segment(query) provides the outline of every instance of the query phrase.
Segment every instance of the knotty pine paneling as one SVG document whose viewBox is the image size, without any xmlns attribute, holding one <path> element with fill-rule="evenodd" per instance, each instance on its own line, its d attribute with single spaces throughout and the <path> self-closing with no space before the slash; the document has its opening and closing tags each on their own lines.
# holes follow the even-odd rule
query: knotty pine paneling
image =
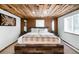
<svg viewBox="0 0 79 59">
<path fill-rule="evenodd" d="M 79 10 L 79 4 L 0 4 L 0 8 L 9 12 L 22 18 L 31 17 L 49 17 L 47 16 L 59 17 L 74 11 L 77 10 Z"/>
<path fill-rule="evenodd" d="M 28 18 L 27 23 L 27 31 L 30 31 L 31 28 L 35 27 L 35 20 L 37 19 L 33 18 Z"/>
<path fill-rule="evenodd" d="M 27 28 L 29 32 L 31 28 L 36 26 L 36 19 L 38 18 L 29 18 L 27 21 Z M 51 31 L 51 26 L 52 18 L 50 17 L 46 17 L 42 19 L 46 20 L 45 21 L 45 25 L 44 23 L 45 27 L 48 27 L 48 30 Z"/>
<path fill-rule="evenodd" d="M 43 18 L 45 19 L 45 27 L 49 27 L 48 28 L 49 33 L 52 29 L 52 17 L 47 17 Z"/>
<path fill-rule="evenodd" d="M 25 19 L 21 18 L 21 33 L 25 32 L 24 31 L 24 20 Z"/>
<path fill-rule="evenodd" d="M 32 28 L 36 26 L 36 19 L 38 18 L 28 18 L 27 21 L 27 27 L 26 25 L 27 29 L 28 33 L 31 29 Z M 47 17 L 43 18 L 45 21 L 45 25 L 44 23 L 45 27 L 48 27 L 48 30 L 49 32 L 52 31 L 52 17 Z M 53 20 L 54 18 L 54 31 L 57 32 L 58 32 L 58 17 L 54 17 Z M 21 19 L 21 33 L 25 32 L 24 31 L 24 19 Z"/>
<path fill-rule="evenodd" d="M 58 33 L 58 17 L 54 17 L 54 31 Z"/>
</svg>

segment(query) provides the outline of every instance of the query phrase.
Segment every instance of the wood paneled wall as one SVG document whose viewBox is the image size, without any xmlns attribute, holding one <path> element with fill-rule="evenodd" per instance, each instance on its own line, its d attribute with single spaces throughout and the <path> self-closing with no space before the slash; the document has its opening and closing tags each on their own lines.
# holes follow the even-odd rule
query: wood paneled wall
<svg viewBox="0 0 79 59">
<path fill-rule="evenodd" d="M 36 26 L 36 19 L 39 19 L 37 18 L 29 18 L 27 21 L 27 28 L 29 32 L 31 30 L 29 29 Z M 51 26 L 52 18 L 50 17 L 43 17 L 45 18 L 41 18 L 45 20 L 45 27 L 48 27 L 48 30 L 51 31 Z"/>
<path fill-rule="evenodd" d="M 27 31 L 28 31 L 32 30 L 30 29 L 36 26 L 36 19 L 39 19 L 37 18 L 28 18 L 27 21 Z M 45 18 L 41 18 L 45 20 L 45 27 L 48 27 L 49 32 L 52 31 L 52 17 L 43 17 Z M 54 26 L 55 32 L 58 32 L 58 18 L 56 17 L 54 17 Z M 22 17 L 21 22 L 21 33 L 25 32 L 24 31 L 24 19 Z"/>
<path fill-rule="evenodd" d="M 27 23 L 27 31 L 30 31 L 31 28 L 35 27 L 35 18 L 28 18 Z"/>
<path fill-rule="evenodd" d="M 54 17 L 54 31 L 58 33 L 58 17 Z"/>
<path fill-rule="evenodd" d="M 24 31 L 24 20 L 25 19 L 21 18 L 21 33 L 25 32 Z"/>
<path fill-rule="evenodd" d="M 52 17 L 47 17 L 43 18 L 45 19 L 45 27 L 49 27 L 48 28 L 49 33 L 52 29 Z"/>
</svg>

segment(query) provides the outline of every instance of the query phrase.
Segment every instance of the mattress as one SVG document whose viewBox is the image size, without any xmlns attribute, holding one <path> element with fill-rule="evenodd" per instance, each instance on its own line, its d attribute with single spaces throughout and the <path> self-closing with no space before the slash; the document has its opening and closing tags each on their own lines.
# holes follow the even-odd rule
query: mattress
<svg viewBox="0 0 79 59">
<path fill-rule="evenodd" d="M 60 44 L 61 42 L 60 38 L 56 36 L 52 33 L 47 32 L 45 33 L 34 33 L 30 32 L 28 33 L 27 33 L 22 36 L 18 38 L 18 44 Z"/>
</svg>

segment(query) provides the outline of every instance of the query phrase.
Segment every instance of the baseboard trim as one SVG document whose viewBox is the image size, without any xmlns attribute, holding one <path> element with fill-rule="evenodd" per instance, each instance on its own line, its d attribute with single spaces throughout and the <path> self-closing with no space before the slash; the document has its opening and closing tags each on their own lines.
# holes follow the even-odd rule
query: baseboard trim
<svg viewBox="0 0 79 59">
<path fill-rule="evenodd" d="M 3 51 L 16 42 L 17 42 L 17 40 L 15 41 L 6 47 L 0 51 L 0 53 Z"/>
<path fill-rule="evenodd" d="M 66 46 L 67 46 L 77 53 L 79 54 L 79 49 L 72 45 L 68 42 L 62 39 L 62 42 L 63 40 L 66 44 Z"/>
</svg>

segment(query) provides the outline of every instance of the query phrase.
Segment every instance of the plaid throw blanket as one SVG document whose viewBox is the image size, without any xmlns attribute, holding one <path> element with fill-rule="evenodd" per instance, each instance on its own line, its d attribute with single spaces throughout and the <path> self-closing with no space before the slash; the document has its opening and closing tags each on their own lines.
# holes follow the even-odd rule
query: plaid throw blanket
<svg viewBox="0 0 79 59">
<path fill-rule="evenodd" d="M 25 35 L 27 36 L 23 36 L 22 39 L 22 43 L 27 44 L 60 44 L 60 38 L 56 36 L 50 35 Z"/>
</svg>

